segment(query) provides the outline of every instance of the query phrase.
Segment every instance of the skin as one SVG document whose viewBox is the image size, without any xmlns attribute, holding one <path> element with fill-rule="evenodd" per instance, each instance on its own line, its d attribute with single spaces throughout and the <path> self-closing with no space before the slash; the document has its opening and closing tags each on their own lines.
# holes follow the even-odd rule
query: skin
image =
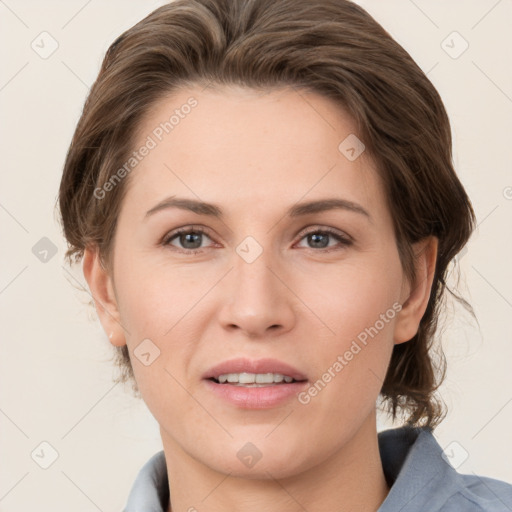
<svg viewBox="0 0 512 512">
<path fill-rule="evenodd" d="M 168 468 L 172 511 L 223 511 L 227 510 L 295 512 L 301 510 L 376 511 L 388 494 L 377 443 L 376 403 L 395 343 L 407 342 L 415 335 L 430 295 L 438 241 L 432 237 L 417 243 L 416 279 L 410 283 L 403 274 L 382 184 L 366 152 L 351 162 L 337 149 L 341 141 L 357 131 L 350 117 L 329 99 L 311 92 L 284 89 L 260 92 L 236 86 L 202 90 L 198 87 L 178 91 L 158 103 L 140 126 L 136 148 L 140 147 L 157 126 L 192 95 L 199 103 L 132 171 L 119 217 L 114 246 L 112 272 L 102 268 L 96 247 L 87 248 L 82 266 L 104 329 L 114 346 L 128 345 L 130 353 L 147 337 L 160 349 L 160 355 L 148 367 L 132 356 L 135 376 L 143 398 L 159 425 Z M 398 303 L 403 309 L 306 405 L 293 397 L 282 406 L 253 411 L 228 404 L 209 391 L 200 376 L 213 365 L 235 357 L 276 358 L 301 370 L 313 384 L 349 349 L 353 339 Z M 146 218 L 146 212 L 163 199 L 172 195 L 216 203 L 223 211 L 223 220 L 175 208 L 164 209 Z M 342 208 L 289 218 L 285 212 L 296 203 L 330 197 L 344 198 L 363 207 L 371 217 Z M 179 227 L 203 226 L 208 234 L 196 243 L 176 237 L 165 247 L 161 239 Z M 235 250 L 248 235 L 255 239 L 264 252 L 249 264 Z M 251 468 L 245 466 L 236 454 L 249 441 L 261 451 L 261 459 Z M 330 234 L 322 239 L 327 247 L 317 245 L 303 232 L 316 233 L 328 227 L 353 240 L 347 247 Z M 182 253 L 200 245 L 201 254 Z"/>
</svg>

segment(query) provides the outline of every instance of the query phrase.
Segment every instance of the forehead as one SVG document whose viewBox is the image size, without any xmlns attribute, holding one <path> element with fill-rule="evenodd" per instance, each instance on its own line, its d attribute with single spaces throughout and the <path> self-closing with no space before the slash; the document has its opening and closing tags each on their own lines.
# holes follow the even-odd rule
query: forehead
<svg viewBox="0 0 512 512">
<path fill-rule="evenodd" d="M 140 124 L 134 146 L 135 152 L 146 146 L 150 148 L 131 173 L 126 200 L 144 206 L 171 193 L 229 204 L 240 203 L 257 207 L 263 204 L 287 205 L 303 199 L 313 199 L 338 192 L 346 199 L 368 204 L 383 202 L 382 188 L 372 162 L 363 151 L 359 157 L 353 158 L 363 147 L 357 137 L 355 123 L 341 107 L 328 98 L 309 91 L 286 88 L 262 91 L 231 86 L 212 89 L 191 88 L 181 89 L 156 103 Z"/>
</svg>

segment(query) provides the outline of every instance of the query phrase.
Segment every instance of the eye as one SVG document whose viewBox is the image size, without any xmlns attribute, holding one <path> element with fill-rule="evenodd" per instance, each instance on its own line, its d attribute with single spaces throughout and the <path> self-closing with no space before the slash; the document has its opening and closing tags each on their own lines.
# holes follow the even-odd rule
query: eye
<svg viewBox="0 0 512 512">
<path fill-rule="evenodd" d="M 301 233 L 301 240 L 306 239 L 308 243 L 313 244 L 307 248 L 318 249 L 329 249 L 322 252 L 329 252 L 333 250 L 341 249 L 339 246 L 346 247 L 352 245 L 353 241 L 348 236 L 329 228 L 324 228 L 320 229 L 316 228 L 305 233 Z M 329 239 L 338 241 L 338 247 L 329 245 Z"/>
<path fill-rule="evenodd" d="M 199 227 L 191 227 L 189 228 L 180 228 L 167 235 L 162 241 L 162 245 L 175 247 L 182 252 L 190 254 L 194 254 L 202 252 L 202 244 L 204 237 L 210 239 L 205 230 Z M 173 242 L 174 240 L 181 245 L 177 247 Z"/>
<path fill-rule="evenodd" d="M 180 228 L 168 234 L 162 241 L 162 246 L 171 246 L 179 252 L 190 255 L 201 253 L 208 246 L 203 246 L 204 238 L 211 239 L 203 228 L 199 227 L 188 227 L 186 228 Z M 300 234 L 300 240 L 306 239 L 308 243 L 313 244 L 308 249 L 319 249 L 323 252 L 328 252 L 352 245 L 353 242 L 350 237 L 330 228 L 316 228 Z M 338 242 L 338 246 L 329 244 L 331 238 Z"/>
</svg>

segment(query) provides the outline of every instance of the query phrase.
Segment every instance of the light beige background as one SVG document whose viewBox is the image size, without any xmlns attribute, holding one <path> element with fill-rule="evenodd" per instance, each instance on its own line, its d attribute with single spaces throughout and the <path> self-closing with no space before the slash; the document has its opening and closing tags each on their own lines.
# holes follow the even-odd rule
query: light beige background
<svg viewBox="0 0 512 512">
<path fill-rule="evenodd" d="M 64 243 L 53 211 L 65 154 L 88 90 L 98 72 L 104 53 L 115 37 L 164 2 L 143 0 L 90 0 L 54 1 L 0 0 L 0 146 L 0 215 L 2 243 L 0 283 L 1 326 L 0 395 L 0 511 L 50 510 L 55 511 L 119 511 L 123 507 L 135 475 L 146 460 L 161 447 L 157 425 L 143 403 L 132 398 L 128 388 L 113 385 L 109 342 L 87 307 L 89 296 L 73 287 L 84 278 L 63 266 Z M 511 0 L 367 0 L 359 2 L 408 50 L 439 90 L 452 120 L 456 168 L 475 206 L 479 227 L 460 262 L 463 280 L 460 288 L 474 305 L 480 324 L 479 328 L 461 308 L 454 308 L 442 337 L 449 362 L 448 376 L 441 390 L 450 412 L 435 434 L 461 472 L 485 475 L 512 482 L 512 269 L 510 257 L 512 250 L 512 69 L 510 65 L 512 6 Z M 45 236 L 56 246 L 57 254 L 42 263 L 32 249 Z M 58 49 L 45 60 L 31 48 L 31 42 L 50 48 L 51 40 L 40 35 L 45 30 L 58 42 Z M 40 467 L 52 450 L 39 444 L 46 440 L 58 453 L 58 458 L 47 470 Z M 455 31 L 470 45 L 458 58 L 452 58 L 465 44 Z M 382 417 L 379 430 L 389 426 Z"/>
</svg>

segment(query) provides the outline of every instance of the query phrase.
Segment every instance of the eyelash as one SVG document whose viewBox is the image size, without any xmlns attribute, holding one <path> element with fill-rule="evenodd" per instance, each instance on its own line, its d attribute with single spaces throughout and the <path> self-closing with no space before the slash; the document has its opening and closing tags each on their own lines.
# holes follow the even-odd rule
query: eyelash
<svg viewBox="0 0 512 512">
<path fill-rule="evenodd" d="M 194 233 L 204 235 L 211 239 L 206 230 L 200 227 L 188 227 L 186 228 L 180 228 L 166 235 L 162 241 L 162 245 L 166 247 L 172 247 L 173 250 L 190 256 L 204 252 L 205 248 L 197 249 L 180 249 L 171 245 L 170 242 L 181 235 Z M 347 247 L 351 246 L 353 242 L 348 236 L 344 236 L 333 229 L 329 228 L 316 228 L 305 232 L 301 232 L 298 236 L 300 236 L 299 241 L 311 234 L 317 234 L 330 235 L 338 241 L 342 246 Z M 341 249 L 339 248 L 323 248 L 319 249 L 311 248 L 307 248 L 313 251 L 325 253 Z"/>
</svg>

